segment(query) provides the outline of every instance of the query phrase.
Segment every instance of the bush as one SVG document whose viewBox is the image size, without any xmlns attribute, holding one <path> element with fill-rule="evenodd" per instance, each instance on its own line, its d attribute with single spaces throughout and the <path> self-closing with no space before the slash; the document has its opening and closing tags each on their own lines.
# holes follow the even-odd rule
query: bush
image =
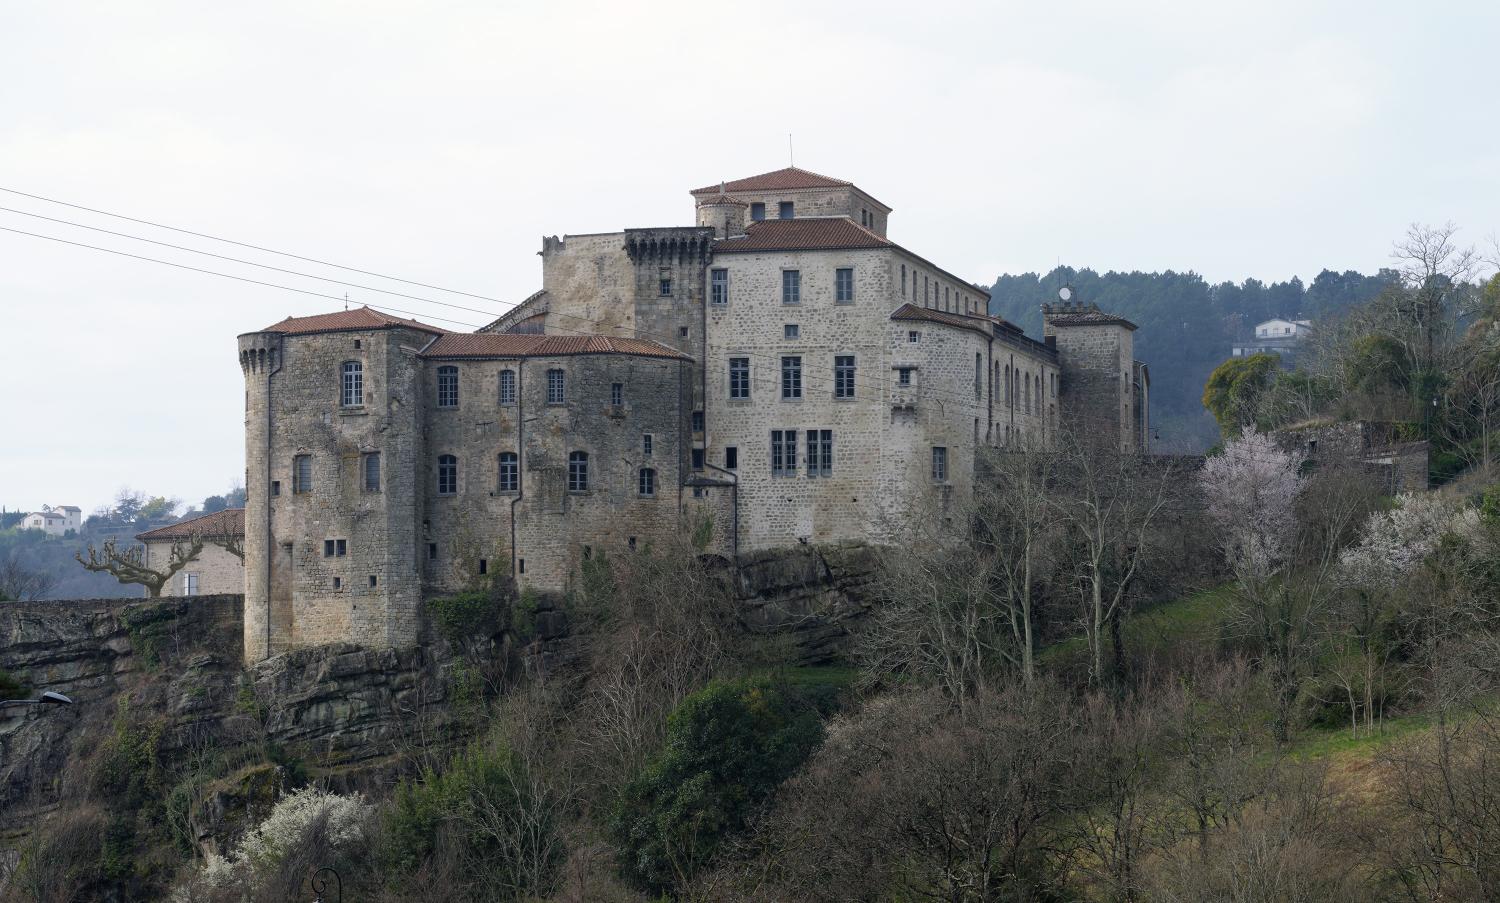
<svg viewBox="0 0 1500 903">
<path fill-rule="evenodd" d="M 442 773 L 426 772 L 420 782 L 405 782 L 398 788 L 386 818 L 384 859 L 391 870 L 408 877 L 452 867 L 455 882 L 463 885 L 475 899 L 528 899 L 548 895 L 564 852 L 558 829 L 558 807 L 555 799 L 508 744 L 492 739 L 457 755 Z"/>
<path fill-rule="evenodd" d="M 493 592 L 480 590 L 429 599 L 427 604 L 438 630 L 451 642 L 456 644 L 469 637 L 497 632 L 502 626 L 501 616 L 502 612 L 501 600 Z"/>
<path fill-rule="evenodd" d="M 717 681 L 687 697 L 669 717 L 666 745 L 622 791 L 610 828 L 621 851 L 621 868 L 628 881 L 651 893 L 666 893 L 710 862 L 721 843 L 741 831 L 750 815 L 820 745 L 823 728 L 818 709 L 790 688 L 762 678 L 730 682 Z"/>
</svg>

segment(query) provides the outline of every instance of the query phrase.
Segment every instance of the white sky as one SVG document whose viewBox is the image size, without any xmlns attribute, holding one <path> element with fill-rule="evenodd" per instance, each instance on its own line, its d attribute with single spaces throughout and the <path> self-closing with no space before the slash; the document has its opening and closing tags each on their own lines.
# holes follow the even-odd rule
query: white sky
<svg viewBox="0 0 1500 903">
<path fill-rule="evenodd" d="M 1096 268 L 1196 270 L 1210 279 L 1310 277 L 1322 268 L 1376 270 L 1407 223 L 1457 221 L 1475 244 L 1495 230 L 1500 190 L 1494 51 L 1500 6 L 1492 3 L 1124 2 L 731 3 L 39 2 L 0 0 L 0 186 L 493 297 L 519 300 L 540 286 L 540 236 L 691 222 L 690 188 L 785 166 L 791 131 L 799 166 L 854 181 L 894 208 L 891 237 L 973 281 L 1065 263 Z M 233 338 L 289 315 L 325 311 L 335 303 L 0 232 L 0 502 L 14 509 L 72 503 L 92 511 L 123 485 L 197 502 L 243 474 L 242 385 Z M 0 224 L 340 295 L 345 289 L 0 212 Z M 0 205 L 240 256 L 254 253 L 0 193 Z M 496 304 L 406 287 L 408 292 L 499 312 Z M 442 308 L 385 297 L 389 305 L 438 314 Z M 298 270 L 312 266 L 256 254 L 255 259 Z M 348 288 L 356 304 L 384 296 Z M 447 312 L 476 325 L 487 315 Z"/>
</svg>

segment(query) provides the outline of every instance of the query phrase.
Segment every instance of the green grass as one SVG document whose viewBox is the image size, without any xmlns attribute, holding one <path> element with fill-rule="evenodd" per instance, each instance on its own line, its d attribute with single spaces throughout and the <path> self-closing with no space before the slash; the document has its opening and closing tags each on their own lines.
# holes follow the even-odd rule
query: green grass
<svg viewBox="0 0 1500 903">
<path fill-rule="evenodd" d="M 1126 647 L 1133 656 L 1153 655 L 1170 650 L 1184 651 L 1194 648 L 1210 647 L 1217 644 L 1230 589 L 1227 585 L 1158 604 L 1137 612 L 1125 622 L 1124 632 Z M 1080 634 L 1044 647 L 1038 651 L 1037 660 L 1044 668 L 1068 670 L 1087 663 L 1087 639 Z"/>
<path fill-rule="evenodd" d="M 775 669 L 767 672 L 770 676 L 784 681 L 789 685 L 806 688 L 829 687 L 838 690 L 848 689 L 857 679 L 859 672 L 858 668 L 846 666 L 795 666 Z"/>
</svg>

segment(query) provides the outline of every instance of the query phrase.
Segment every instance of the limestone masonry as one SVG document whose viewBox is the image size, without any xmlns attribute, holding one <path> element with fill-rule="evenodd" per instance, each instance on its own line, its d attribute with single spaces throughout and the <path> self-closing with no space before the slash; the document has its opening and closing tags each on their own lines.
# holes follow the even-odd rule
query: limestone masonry
<svg viewBox="0 0 1500 903">
<path fill-rule="evenodd" d="M 476 333 L 455 333 L 367 308 L 289 319 L 238 338 L 246 383 L 245 652 L 252 663 L 294 646 L 343 641 L 375 646 L 414 644 L 420 598 L 505 578 L 541 590 L 564 590 L 587 556 L 624 554 L 681 530 L 708 530 L 711 553 L 728 557 L 801 543 L 880 542 L 918 505 L 957 506 L 971 493 L 978 453 L 986 447 L 1047 447 L 1068 423 L 1082 423 L 1126 449 L 1145 449 L 1149 430 L 1147 369 L 1132 358 L 1132 323 L 1076 303 L 1046 306 L 1044 342 L 987 313 L 989 294 L 886 238 L 891 209 L 849 182 L 791 168 L 693 191 L 696 225 L 544 238 L 542 289 Z"/>
</svg>

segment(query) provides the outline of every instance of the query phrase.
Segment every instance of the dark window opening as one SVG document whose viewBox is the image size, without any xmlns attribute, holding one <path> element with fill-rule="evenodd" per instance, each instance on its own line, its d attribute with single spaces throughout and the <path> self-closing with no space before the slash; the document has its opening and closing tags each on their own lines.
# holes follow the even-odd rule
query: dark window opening
<svg viewBox="0 0 1500 903">
<path fill-rule="evenodd" d="M 691 465 L 694 470 L 701 470 L 704 466 L 704 449 L 696 448 L 691 450 Z"/>
<path fill-rule="evenodd" d="M 517 561 L 518 567 L 518 571 L 521 575 L 525 573 L 525 559 L 520 557 Z"/>
<path fill-rule="evenodd" d="M 724 453 L 725 468 L 729 470 L 733 470 L 737 469 L 738 461 L 738 451 L 737 447 L 726 447 Z"/>
<path fill-rule="evenodd" d="M 487 575 L 487 559 L 479 559 L 478 564 L 478 573 L 481 575 Z"/>
<path fill-rule="evenodd" d="M 369 587 L 374 588 L 378 585 L 377 575 L 369 575 L 368 579 L 368 583 Z"/>
<path fill-rule="evenodd" d="M 344 539 L 339 539 L 335 541 L 335 553 L 336 557 L 344 557 L 347 553 L 347 541 Z"/>
<path fill-rule="evenodd" d="M 793 219 L 794 215 L 794 202 L 788 201 L 781 201 L 778 206 L 778 213 L 779 219 L 786 220 Z"/>
<path fill-rule="evenodd" d="M 275 497 L 280 495 L 280 490 L 281 486 L 280 481 L 271 481 L 271 496 Z"/>
<path fill-rule="evenodd" d="M 703 411 L 693 411 L 691 416 L 692 432 L 703 432 L 705 423 Z"/>
<path fill-rule="evenodd" d="M 750 207 L 750 213 L 752 221 L 763 221 L 765 218 L 765 204 L 761 202 L 753 202 Z"/>
<path fill-rule="evenodd" d="M 457 475 L 457 461 L 455 456 L 449 455 L 443 455 L 438 458 L 437 491 L 438 495 L 456 495 Z"/>
<path fill-rule="evenodd" d="M 333 589 L 338 590 L 342 588 L 342 581 L 341 577 L 335 576 L 333 579 Z"/>
<path fill-rule="evenodd" d="M 428 561 L 436 561 L 438 557 L 438 548 L 436 543 L 428 543 Z"/>
</svg>

